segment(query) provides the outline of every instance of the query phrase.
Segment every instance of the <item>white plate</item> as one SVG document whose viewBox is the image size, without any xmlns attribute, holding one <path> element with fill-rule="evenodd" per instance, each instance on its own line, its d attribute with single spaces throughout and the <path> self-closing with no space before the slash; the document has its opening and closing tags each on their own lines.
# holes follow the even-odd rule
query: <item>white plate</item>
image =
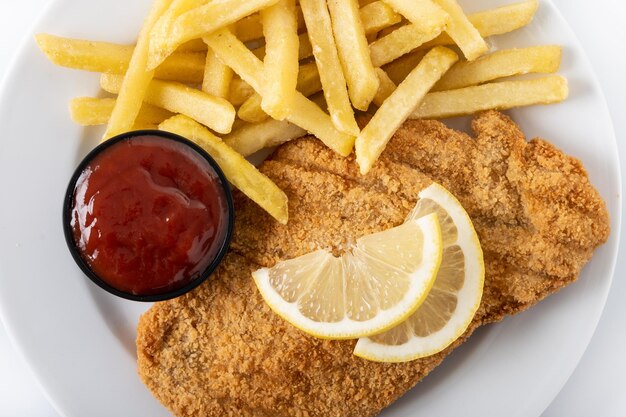
<svg viewBox="0 0 626 417">
<path fill-rule="evenodd" d="M 63 415 L 75 417 L 124 415 L 159 416 L 169 415 L 142 385 L 136 374 L 134 346 L 136 317 L 149 306 L 119 300 L 94 287 L 78 270 L 65 247 L 61 225 L 61 203 L 66 184 L 77 162 L 95 144 L 99 131 L 75 127 L 68 117 L 67 102 L 71 97 L 98 94 L 97 75 L 53 67 L 37 49 L 31 38 L 27 40 L 8 74 L 0 96 L 0 181 L 3 199 L 0 205 L 0 312 L 10 336 L 29 363 L 54 405 Z M 595 186 L 599 189 L 611 213 L 613 232 L 609 242 L 599 249 L 577 283 L 546 300 L 532 310 L 481 330 L 430 376 L 383 414 L 388 417 L 419 414 L 436 416 L 479 415 L 538 416 L 558 392 L 576 366 L 594 331 L 607 295 L 615 263 L 621 210 L 620 185 L 616 144 L 606 105 L 591 69 L 575 37 L 554 6 L 545 0 L 532 26 L 493 41 L 499 47 L 554 43 L 565 46 L 562 73 L 570 79 L 571 98 L 561 105 L 517 110 L 510 113 L 529 136 L 540 135 L 549 139 L 565 151 L 582 159 Z M 56 0 L 44 13 L 35 30 L 70 36 L 131 43 L 149 7 L 149 0 L 134 1 L 110 0 L 104 1 Z M 465 0 L 469 12 L 499 5 L 507 1 Z"/>
</svg>

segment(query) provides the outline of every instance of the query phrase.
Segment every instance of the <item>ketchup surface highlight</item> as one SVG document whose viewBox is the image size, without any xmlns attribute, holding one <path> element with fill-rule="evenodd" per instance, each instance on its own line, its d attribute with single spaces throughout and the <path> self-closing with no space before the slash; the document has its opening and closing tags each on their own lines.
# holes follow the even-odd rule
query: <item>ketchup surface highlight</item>
<svg viewBox="0 0 626 417">
<path fill-rule="evenodd" d="M 227 239 L 229 216 L 227 197 L 221 179 L 207 160 L 183 143 L 157 136 L 145 135 L 124 139 L 107 147 L 94 157 L 83 170 L 76 184 L 71 215 L 71 225 L 75 243 L 83 259 L 103 281 L 122 292 L 137 295 L 154 295 L 176 290 L 199 278 L 215 258 Z"/>
</svg>

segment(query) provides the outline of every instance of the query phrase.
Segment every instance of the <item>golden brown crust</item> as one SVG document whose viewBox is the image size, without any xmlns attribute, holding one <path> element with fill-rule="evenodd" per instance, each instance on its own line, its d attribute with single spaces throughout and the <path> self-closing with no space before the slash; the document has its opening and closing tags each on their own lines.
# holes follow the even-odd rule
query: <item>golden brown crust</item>
<svg viewBox="0 0 626 417">
<path fill-rule="evenodd" d="M 339 158 L 313 138 L 301 139 L 280 147 L 261 169 L 286 192 L 290 200 L 290 225 L 282 227 L 241 195 L 236 195 L 237 217 L 233 248 L 213 278 L 185 297 L 155 305 L 140 319 L 137 341 L 139 374 L 152 393 L 177 416 L 371 416 L 377 414 L 434 369 L 452 349 L 463 342 L 477 326 L 523 310 L 574 280 L 595 249 L 609 237 L 608 216 L 603 202 L 589 182 L 581 163 L 538 138 L 527 143 L 518 127 L 505 116 L 496 112 L 485 112 L 473 121 L 476 140 L 434 121 L 408 121 L 394 137 L 370 175 L 361 177 L 352 158 Z M 251 270 L 322 247 L 339 252 L 360 236 L 400 224 L 415 202 L 418 192 L 434 180 L 444 185 L 459 198 L 473 219 L 485 253 L 486 276 L 484 297 L 479 311 L 465 335 L 445 351 L 431 357 L 404 364 L 383 364 L 365 361 L 352 355 L 353 341 L 322 341 L 306 335 L 276 316 L 263 301 L 250 276 Z"/>
</svg>

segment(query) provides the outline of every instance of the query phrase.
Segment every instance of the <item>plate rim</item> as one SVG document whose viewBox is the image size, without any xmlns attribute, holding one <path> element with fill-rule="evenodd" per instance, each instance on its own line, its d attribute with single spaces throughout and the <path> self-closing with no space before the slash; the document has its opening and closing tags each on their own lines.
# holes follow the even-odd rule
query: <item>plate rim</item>
<svg viewBox="0 0 626 417">
<path fill-rule="evenodd" d="M 577 50 L 581 52 L 579 57 L 588 68 L 591 76 L 587 81 L 593 83 L 593 88 L 599 95 L 602 105 L 602 111 L 605 115 L 609 124 L 607 128 L 610 133 L 609 141 L 616 152 L 613 157 L 617 175 L 615 178 L 617 187 L 621 190 L 623 188 L 622 165 L 617 146 L 617 138 L 612 117 L 609 108 L 604 91 L 601 86 L 596 72 L 592 66 L 586 51 L 575 32 L 563 15 L 561 11 L 552 0 L 540 0 L 540 7 L 549 7 L 554 14 L 568 31 Z M 618 256 L 621 248 L 620 243 L 622 231 L 622 216 L 610 220 L 616 224 L 611 231 L 610 240 L 615 240 L 615 244 L 610 252 L 611 264 L 608 269 L 609 273 L 608 280 L 603 289 L 600 303 L 594 308 L 596 316 L 593 322 L 593 330 L 576 357 L 575 364 L 546 404 L 542 406 L 537 415 L 541 414 L 557 396 L 578 366 L 590 343 L 594 336 L 606 305 L 608 295 L 612 288 L 615 276 Z M 32 40 L 37 28 L 57 4 L 68 0 L 48 0 L 29 26 L 16 49 L 16 53 L 9 59 L 4 75 L 0 81 L 0 106 L 5 102 L 10 79 L 14 78 L 19 69 L 18 65 L 27 51 L 28 42 Z M 45 397 L 59 415 L 67 416 L 55 399 L 43 383 L 38 371 L 34 365 L 29 359 L 22 341 L 18 338 L 11 322 L 6 320 L 7 314 L 1 302 L 0 304 L 0 321 L 5 329 L 11 344 L 22 359 L 33 376 Z M 616 200 L 618 213 L 622 213 L 624 196 L 620 193 Z"/>
</svg>

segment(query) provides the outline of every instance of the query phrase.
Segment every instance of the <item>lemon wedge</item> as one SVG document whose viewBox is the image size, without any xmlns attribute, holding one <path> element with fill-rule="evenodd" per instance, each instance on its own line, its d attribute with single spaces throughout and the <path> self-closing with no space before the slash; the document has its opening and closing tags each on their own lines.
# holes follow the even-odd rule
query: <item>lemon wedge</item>
<svg viewBox="0 0 626 417">
<path fill-rule="evenodd" d="M 409 220 L 397 227 L 360 238 L 352 249 L 339 258 L 324 249 L 297 258 L 278 263 L 274 267 L 257 270 L 252 275 L 264 299 L 276 313 L 295 326 L 307 333 L 320 338 L 335 339 L 352 339 L 380 333 L 406 320 L 425 299 L 434 282 L 442 257 L 442 237 L 437 215 L 433 214 Z"/>
<path fill-rule="evenodd" d="M 468 215 L 456 198 L 440 185 L 434 184 L 419 193 L 420 200 L 408 217 L 407 222 L 436 212 L 441 225 L 443 245 L 443 255 L 441 265 L 434 283 L 424 302 L 407 320 L 387 331 L 371 337 L 359 339 L 354 350 L 355 355 L 370 360 L 384 362 L 402 362 L 416 359 L 434 354 L 444 349 L 465 332 L 475 314 L 481 301 L 484 281 L 484 265 L 482 251 L 477 234 Z"/>
</svg>

